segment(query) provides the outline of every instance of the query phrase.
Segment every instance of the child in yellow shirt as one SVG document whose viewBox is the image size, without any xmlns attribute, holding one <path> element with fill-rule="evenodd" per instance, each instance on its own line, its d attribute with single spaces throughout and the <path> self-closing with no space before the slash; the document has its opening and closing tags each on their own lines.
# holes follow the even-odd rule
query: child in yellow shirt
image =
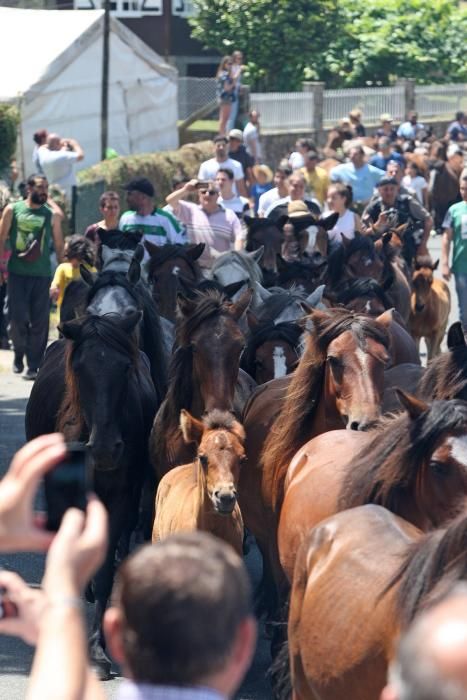
<svg viewBox="0 0 467 700">
<path fill-rule="evenodd" d="M 96 252 L 93 243 L 81 235 L 76 234 L 71 236 L 66 240 L 64 254 L 67 261 L 58 265 L 53 278 L 50 289 L 50 298 L 56 303 L 59 313 L 66 287 L 73 281 L 80 279 L 80 264 L 82 264 L 92 272 L 96 272 L 95 263 Z"/>
</svg>

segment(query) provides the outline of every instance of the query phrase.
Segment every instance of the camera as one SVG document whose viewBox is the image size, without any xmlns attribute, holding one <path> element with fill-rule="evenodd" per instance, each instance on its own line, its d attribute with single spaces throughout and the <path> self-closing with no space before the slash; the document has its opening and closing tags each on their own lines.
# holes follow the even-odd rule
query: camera
<svg viewBox="0 0 467 700">
<path fill-rule="evenodd" d="M 87 504 L 87 496 L 92 490 L 91 468 L 87 453 L 87 449 L 84 443 L 73 442 L 67 444 L 67 454 L 64 460 L 57 465 L 52 471 L 45 475 L 44 479 L 45 497 L 47 509 L 47 515 L 46 528 L 51 531 L 57 531 L 65 512 L 72 507 L 85 511 Z"/>
</svg>

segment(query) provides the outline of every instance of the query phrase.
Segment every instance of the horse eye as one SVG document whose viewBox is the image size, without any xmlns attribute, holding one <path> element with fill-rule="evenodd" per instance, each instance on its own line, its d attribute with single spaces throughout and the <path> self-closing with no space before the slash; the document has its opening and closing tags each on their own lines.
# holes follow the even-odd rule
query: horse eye
<svg viewBox="0 0 467 700">
<path fill-rule="evenodd" d="M 442 478 L 446 477 L 449 472 L 449 465 L 445 463 L 434 460 L 430 461 L 430 468 L 433 472 L 435 476 Z"/>
<path fill-rule="evenodd" d="M 208 464 L 208 460 L 207 456 L 203 454 L 199 454 L 198 456 L 200 462 L 203 467 L 203 468 L 207 468 Z"/>
<path fill-rule="evenodd" d="M 340 359 L 334 356 L 328 356 L 328 358 L 327 359 L 332 368 L 337 368 L 335 369 L 342 367 L 342 363 Z"/>
</svg>

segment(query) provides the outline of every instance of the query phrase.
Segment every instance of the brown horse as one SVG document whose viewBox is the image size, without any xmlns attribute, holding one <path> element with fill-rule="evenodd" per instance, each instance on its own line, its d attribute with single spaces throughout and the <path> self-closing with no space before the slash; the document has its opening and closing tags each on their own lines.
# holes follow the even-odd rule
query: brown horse
<svg viewBox="0 0 467 700">
<path fill-rule="evenodd" d="M 241 465 L 246 461 L 244 449 L 245 434 L 243 428 L 230 413 L 213 410 L 200 421 L 191 416 L 188 411 L 182 410 L 180 417 L 180 427 L 185 441 L 196 445 L 197 455 L 195 462 L 174 468 L 163 477 L 157 491 L 152 541 L 155 542 L 175 532 L 196 530 L 208 531 L 229 543 L 238 553 L 242 555 L 243 535 L 243 521 L 237 501 L 237 487 Z"/>
<path fill-rule="evenodd" d="M 148 263 L 148 278 L 152 288 L 152 294 L 158 308 L 159 314 L 171 321 L 175 321 L 176 301 L 179 290 L 179 279 L 189 286 L 195 286 L 202 280 L 202 272 L 197 261 L 204 250 L 205 244 L 201 244 L 184 246 L 171 244 L 158 246 L 146 240 L 144 244 L 150 256 Z"/>
<path fill-rule="evenodd" d="M 418 387 L 418 395 L 426 400 L 441 399 L 458 399 L 467 400 L 467 347 L 461 323 L 456 321 L 449 329 L 447 337 L 448 352 L 443 353 L 434 358 L 428 365 Z"/>
<path fill-rule="evenodd" d="M 278 542 L 281 564 L 290 582 L 298 549 L 310 528 L 337 512 L 369 503 L 380 504 L 425 531 L 450 519 L 460 497 L 467 494 L 467 405 L 462 401 L 436 401 L 430 406 L 415 398 L 399 392 L 407 412 L 383 419 L 377 427 L 367 433 L 350 434 L 345 431 L 337 431 L 320 436 L 304 445 L 291 462 L 287 475 L 278 531 Z"/>
<path fill-rule="evenodd" d="M 324 521 L 308 534 L 298 553 L 291 596 L 288 628 L 290 661 L 294 700 L 378 700 L 386 681 L 387 667 L 393 657 L 398 636 L 420 609 L 440 598 L 453 583 L 467 578 L 467 517 L 465 509 L 444 529 L 424 535 L 411 524 L 381 507 L 368 505 L 340 513 Z"/>
<path fill-rule="evenodd" d="M 238 322 L 246 311 L 252 298 L 252 290 L 246 290 L 234 304 L 221 293 L 214 291 L 198 294 L 195 300 L 179 296 L 175 346 L 169 370 L 169 384 L 167 394 L 156 416 L 150 438 L 150 450 L 151 460 L 159 477 L 175 466 L 188 463 L 196 457 L 192 446 L 184 443 L 179 424 L 180 411 L 184 408 L 199 418 L 206 412 L 214 410 L 231 411 L 234 407 L 235 393 L 241 405 L 237 405 L 237 413 L 241 411 L 254 382 L 243 372 L 239 377 L 239 362 L 245 339 Z"/>
<path fill-rule="evenodd" d="M 299 361 L 303 328 L 297 322 L 285 322 L 276 324 L 272 320 L 261 324 L 252 313 L 248 313 L 248 323 L 250 328 L 245 349 L 241 357 L 241 368 L 251 376 L 255 381 L 259 385 L 271 380 L 288 375 L 295 369 Z"/>
<path fill-rule="evenodd" d="M 290 460 L 300 447 L 313 436 L 345 426 L 354 431 L 365 429 L 379 418 L 384 381 L 384 367 L 388 360 L 388 334 L 386 328 L 387 320 L 382 322 L 341 309 L 332 309 L 326 312 L 314 310 L 310 316 L 311 324 L 304 353 L 295 372 L 286 377 L 268 382 L 257 389 L 245 407 L 243 423 L 247 434 L 246 447 L 249 466 L 241 472 L 239 491 L 240 504 L 246 525 L 254 534 L 263 553 L 266 578 L 271 574 L 271 565 L 276 568 L 277 552 L 275 541 L 276 517 L 282 498 L 282 486 Z"/>
<path fill-rule="evenodd" d="M 413 289 L 411 297 L 409 324 L 410 331 L 418 347 L 420 343 L 420 339 L 424 337 L 427 347 L 427 357 L 428 361 L 440 353 L 440 348 L 447 326 L 451 305 L 449 288 L 445 280 L 433 277 L 433 272 L 437 268 L 439 261 L 433 264 L 429 259 L 416 261 L 412 279 Z"/>
</svg>

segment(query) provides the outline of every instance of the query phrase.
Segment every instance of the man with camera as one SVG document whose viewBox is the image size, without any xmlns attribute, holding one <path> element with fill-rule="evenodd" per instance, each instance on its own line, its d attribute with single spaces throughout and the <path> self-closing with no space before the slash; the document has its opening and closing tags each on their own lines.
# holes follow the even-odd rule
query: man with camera
<svg viewBox="0 0 467 700">
<path fill-rule="evenodd" d="M 53 133 L 48 135 L 46 144 L 38 149 L 38 158 L 41 169 L 51 184 L 56 184 L 64 190 L 68 200 L 70 200 L 73 185 L 76 185 L 75 164 L 84 159 L 84 152 L 77 140 L 69 138 L 63 139 L 57 134 Z"/>
<path fill-rule="evenodd" d="M 387 231 L 392 230 L 403 224 L 408 224 L 404 234 L 403 256 L 410 268 L 413 260 L 417 256 L 428 256 L 427 243 L 433 222 L 429 212 L 423 208 L 416 198 L 400 193 L 397 179 L 385 175 L 378 183 L 378 196 L 372 199 L 365 209 L 362 215 L 362 228 L 364 233 L 378 239 Z"/>
</svg>

